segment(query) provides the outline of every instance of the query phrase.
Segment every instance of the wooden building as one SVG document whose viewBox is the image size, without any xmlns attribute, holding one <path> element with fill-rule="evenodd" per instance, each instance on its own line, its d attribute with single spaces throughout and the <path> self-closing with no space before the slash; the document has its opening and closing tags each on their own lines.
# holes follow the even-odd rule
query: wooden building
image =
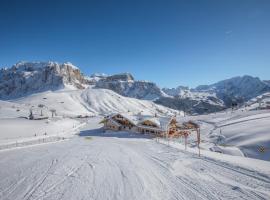
<svg viewBox="0 0 270 200">
<path fill-rule="evenodd" d="M 168 136 L 172 137 L 176 136 L 179 130 L 177 126 L 177 123 L 175 118 L 173 117 L 143 116 L 142 115 L 134 116 L 123 114 L 117 113 L 105 117 L 104 122 L 104 129 L 108 130 L 123 130 L 137 132 L 144 134 L 151 134 L 159 136 Z"/>
</svg>

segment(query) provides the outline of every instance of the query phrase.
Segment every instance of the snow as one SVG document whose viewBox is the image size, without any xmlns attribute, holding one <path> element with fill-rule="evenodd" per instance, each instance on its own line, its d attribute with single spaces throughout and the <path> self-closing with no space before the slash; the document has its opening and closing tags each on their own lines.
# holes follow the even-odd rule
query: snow
<svg viewBox="0 0 270 200">
<path fill-rule="evenodd" d="M 66 62 L 62 64 L 65 65 L 66 65 L 71 67 L 76 70 L 79 70 L 79 68 L 71 63 L 72 62 Z"/>
<path fill-rule="evenodd" d="M 0 72 L 0 99 L 12 99 L 22 97 L 39 92 L 45 91 L 62 89 L 68 86 L 72 86 L 74 88 L 80 89 L 84 88 L 87 81 L 81 73 L 79 69 L 75 66 L 70 63 L 61 64 L 54 62 L 20 62 L 7 69 L 2 69 Z"/>
<path fill-rule="evenodd" d="M 261 155 L 251 148 L 253 144 L 269 145 L 269 122 L 270 114 L 267 110 L 249 111 L 236 110 L 232 113 L 228 111 L 215 114 L 195 116 L 178 117 L 179 121 L 193 120 L 200 123 L 202 131 L 201 158 L 197 154 L 197 150 L 193 136 L 189 138 L 189 146 L 186 152 L 181 140 L 170 141 L 168 146 L 165 140 L 157 141 L 149 136 L 134 133 L 120 132 L 103 132 L 99 123 L 102 115 L 108 114 L 108 112 L 120 112 L 132 114 L 137 114 L 141 111 L 146 115 L 153 115 L 157 112 L 173 115 L 175 111 L 155 104 L 151 101 L 139 100 L 121 96 L 112 91 L 104 89 L 95 89 L 90 87 L 84 90 L 71 90 L 67 89 L 40 93 L 12 101 L 0 101 L 0 147 L 9 144 L 12 149 L 0 150 L 0 199 L 10 199 L 15 200 L 30 199 L 93 199 L 97 200 L 112 199 L 162 199 L 270 199 L 270 162 L 244 157 L 245 156 L 267 160 L 267 154 Z M 48 120 L 29 120 L 21 117 L 27 116 L 30 108 L 35 108 L 39 115 L 38 104 L 45 104 L 44 115 L 50 116 Z M 55 108 L 58 116 L 51 118 L 49 108 Z M 78 115 L 96 116 L 84 120 L 77 118 Z M 68 140 L 59 140 L 58 136 L 65 137 L 73 135 L 79 133 Z M 59 142 L 37 145 L 43 141 L 45 136 L 45 142 L 63 141 Z M 84 128 L 78 129 L 84 123 L 88 123 Z M 19 146 L 14 146 L 14 141 L 19 142 Z M 211 152 L 210 148 L 221 153 Z"/>
<path fill-rule="evenodd" d="M 242 109 L 255 110 L 267 107 L 267 105 L 270 109 L 270 92 L 267 92 L 254 98 L 248 101 L 246 104 L 247 107 L 246 107 Z"/>
<path fill-rule="evenodd" d="M 168 89 L 170 88 L 164 88 L 163 91 L 164 92 L 172 97 L 174 96 L 178 96 L 182 99 L 186 99 L 185 98 L 198 101 L 198 105 L 201 101 L 206 102 L 212 105 L 224 106 L 224 102 L 220 99 L 217 97 L 216 93 L 215 93 L 208 91 L 194 91 L 194 89 L 190 89 L 186 87 L 178 86 L 180 87 Z"/>
<path fill-rule="evenodd" d="M 138 99 L 151 100 L 153 101 L 163 96 L 168 97 L 168 95 L 163 92 L 155 83 L 151 82 L 134 80 L 133 76 L 130 74 L 118 74 L 110 76 L 109 76 L 96 82 L 95 86 L 98 88 L 109 89 L 114 91 L 121 95 L 129 97 L 137 98 Z"/>
<path fill-rule="evenodd" d="M 154 114 L 172 116 L 176 113 L 176 111 L 156 104 L 151 101 L 134 99 L 135 98 L 124 97 L 110 90 L 90 87 L 84 90 L 71 90 L 67 88 L 61 90 L 38 93 L 22 98 L 10 101 L 0 101 L 0 129 L 5 131 L 0 134 L 0 143 L 4 143 L 12 139 L 18 140 L 24 137 L 33 137 L 38 131 L 38 136 L 46 132 L 54 136 L 60 133 L 63 129 L 70 130 L 74 124 L 81 123 L 78 119 L 79 116 L 88 116 L 107 115 L 111 113 L 121 113 L 131 115 L 136 115 L 141 112 L 144 115 L 154 116 Z M 183 112 L 178 112 L 178 122 L 192 120 L 196 121 L 201 125 L 202 141 L 201 145 L 203 149 L 220 152 L 225 154 L 248 157 L 266 160 L 270 159 L 268 155 L 270 142 L 269 127 L 270 114 L 268 110 L 261 110 L 253 111 L 248 109 L 244 110 L 242 108 L 232 113 L 229 111 L 221 112 L 214 114 L 193 116 L 181 117 Z M 49 123 L 45 120 L 40 120 L 30 121 L 26 119 L 22 119 L 22 117 L 28 117 L 30 108 L 38 117 L 40 114 L 39 104 L 44 104 L 43 114 L 49 117 Z M 196 137 L 194 133 L 189 139 L 189 146 L 195 146 Z M 52 120 L 50 110 L 55 108 L 58 117 Z M 26 130 L 21 132 L 16 132 L 16 130 Z M 16 128 L 10 124 L 17 124 Z M 266 151 L 261 153 L 262 147 Z"/>
<path fill-rule="evenodd" d="M 240 109 L 233 112 L 229 111 L 206 115 L 193 116 L 189 116 L 184 118 L 178 118 L 179 121 L 192 120 L 197 121 L 201 125 L 202 141 L 202 148 L 227 154 L 232 155 L 243 156 L 265 160 L 270 161 L 269 152 L 270 140 L 270 136 L 269 132 L 270 128 L 270 114 L 269 110 L 259 110 L 255 111 L 245 110 Z M 195 142 L 196 137 L 190 137 L 190 146 Z"/>
<path fill-rule="evenodd" d="M 54 91 L 48 91 L 31 95 L 18 99 L 7 101 L 0 101 L 0 145 L 20 142 L 24 142 L 27 140 L 39 139 L 45 137 L 51 136 L 53 137 L 61 135 L 66 137 L 70 132 L 73 133 L 73 129 L 85 122 L 80 117 L 92 117 L 98 115 L 105 115 L 112 111 L 117 112 L 133 114 L 137 114 L 142 111 L 143 114 L 153 115 L 157 113 L 165 115 L 165 114 L 174 115 L 174 113 L 182 113 L 165 107 L 157 105 L 150 101 L 140 100 L 121 96 L 112 91 L 104 89 L 94 89 L 90 87 L 84 90 L 80 90 L 66 87 L 65 89 Z M 50 119 L 38 120 L 31 120 L 25 119 L 29 116 L 29 112 L 30 108 L 36 118 L 47 117 Z M 50 110 L 55 109 L 57 116 L 52 119 Z M 45 106 L 42 109 L 43 116 L 41 116 L 41 110 L 39 107 L 40 103 Z"/>
<path fill-rule="evenodd" d="M 124 97 L 110 90 L 106 89 L 96 89 L 90 87 L 84 91 L 81 96 L 83 100 L 87 103 L 89 111 L 97 114 L 97 113 L 106 115 L 106 114 L 118 112 L 123 113 L 137 114 L 141 111 L 143 115 L 154 115 L 155 113 L 162 114 L 172 115 L 177 114 L 181 115 L 184 113 L 177 111 L 156 104 L 151 101 L 145 100 L 139 100 L 134 98 Z"/>
<path fill-rule="evenodd" d="M 18 99 L 0 102 L 0 199 L 24 200 L 39 199 L 49 200 L 60 199 L 93 199 L 97 200 L 112 199 L 162 199 L 270 199 L 270 164 L 269 159 L 270 133 L 270 110 L 255 110 L 243 108 L 232 112 L 228 110 L 214 114 L 182 117 L 182 113 L 156 104 L 150 101 L 124 97 L 110 90 L 90 87 L 83 90 L 66 87 L 61 90 L 38 93 Z M 128 132 L 103 132 L 99 123 L 104 115 L 118 112 L 136 116 L 140 111 L 144 115 L 154 116 L 154 114 L 172 116 L 176 114 L 179 122 L 185 122 L 191 119 L 201 125 L 201 157 L 197 156 L 196 135 L 189 136 L 187 152 L 184 150 L 183 139 L 176 139 L 169 142 L 162 140 L 158 141 L 150 136 Z M 43 113 L 49 119 L 37 120 L 28 120 L 29 109 L 33 109 L 34 115 L 40 116 L 39 104 L 44 104 Z M 56 109 L 57 116 L 51 117 L 50 109 Z M 261 147 L 265 147 L 265 152 L 258 151 Z M 60 139 L 69 137 L 68 141 Z"/>
<path fill-rule="evenodd" d="M 38 120 L 16 119 L 1 119 L 0 121 L 1 133 L 0 145 L 2 144 L 11 143 L 14 141 L 24 141 L 27 139 L 40 138 L 40 136 L 55 136 L 64 135 L 65 132 L 79 125 L 79 121 L 70 119 Z"/>
<path fill-rule="evenodd" d="M 99 127 L 97 118 L 93 118 L 81 131 L 79 135 L 69 140 L 58 143 L 34 146 L 6 151 L 0 151 L 0 199 L 10 199 L 14 200 L 33 199 L 53 200 L 58 199 L 93 199 L 97 200 L 112 199 L 138 199 L 142 200 L 186 199 L 270 199 L 270 162 L 231 156 L 202 150 L 203 157 L 198 157 L 191 148 L 184 152 L 182 144 L 172 142 L 169 146 L 142 135 L 123 132 L 112 132 L 102 133 Z"/>
</svg>

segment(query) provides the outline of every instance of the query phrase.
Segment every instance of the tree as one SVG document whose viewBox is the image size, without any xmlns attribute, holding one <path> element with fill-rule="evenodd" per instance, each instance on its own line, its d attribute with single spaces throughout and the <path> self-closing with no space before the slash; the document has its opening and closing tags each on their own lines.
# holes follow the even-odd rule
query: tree
<svg viewBox="0 0 270 200">
<path fill-rule="evenodd" d="M 41 114 L 39 115 L 43 116 L 43 110 L 42 109 L 46 106 L 42 104 L 39 104 L 38 106 L 41 110 Z"/>
</svg>

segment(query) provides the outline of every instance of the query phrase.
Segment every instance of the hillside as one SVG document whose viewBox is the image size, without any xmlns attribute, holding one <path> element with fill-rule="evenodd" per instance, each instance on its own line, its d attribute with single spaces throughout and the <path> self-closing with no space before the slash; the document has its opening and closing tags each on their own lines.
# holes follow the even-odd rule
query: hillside
<svg viewBox="0 0 270 200">
<path fill-rule="evenodd" d="M 191 116 L 187 116 L 183 118 L 178 118 L 179 121 L 184 121 L 191 120 L 197 122 L 201 127 L 201 137 L 202 141 L 201 145 L 203 149 L 221 153 L 236 156 L 253 158 L 270 161 L 269 155 L 270 149 L 268 148 L 270 144 L 270 136 L 269 132 L 270 124 L 269 122 L 270 118 L 270 114 L 268 110 L 255 110 L 257 109 L 250 110 L 247 106 L 246 108 L 242 108 L 237 110 L 231 111 L 230 109 L 221 112 L 203 115 Z M 190 147 L 194 148 L 196 143 L 196 135 L 194 135 L 189 139 Z"/>
<path fill-rule="evenodd" d="M 172 115 L 175 113 L 182 113 L 156 104 L 151 101 L 143 100 L 139 100 L 134 98 L 124 97 L 110 90 L 104 89 L 97 89 L 90 86 L 86 89 L 80 90 L 71 90 L 67 88 L 55 91 L 49 91 L 35 94 L 25 97 L 9 101 L 13 103 L 16 108 L 21 106 L 26 110 L 31 108 L 38 109 L 38 105 L 42 103 L 45 107 L 45 110 L 48 110 L 54 107 L 59 115 L 69 116 L 88 115 L 104 115 L 113 112 L 127 112 L 136 113 L 142 112 L 148 114 L 167 114 Z M 3 106 L 3 109 L 7 109 L 9 107 Z M 6 103 L 3 100 L 2 103 Z"/>
<path fill-rule="evenodd" d="M 60 90 L 37 93 L 20 98 L 8 101 L 0 101 L 0 127 L 3 133 L 0 136 L 0 144 L 14 140 L 31 138 L 35 135 L 41 136 L 45 134 L 50 135 L 57 135 L 67 132 L 86 120 L 82 118 L 105 115 L 114 112 L 136 114 L 140 113 L 150 115 L 182 115 L 182 112 L 170 109 L 156 104 L 151 101 L 144 100 L 140 100 L 133 98 L 124 97 L 110 90 L 104 89 L 95 89 L 90 87 L 82 90 L 65 88 Z M 28 120 L 31 109 L 35 118 L 48 117 L 48 119 L 40 120 Z M 55 117 L 52 117 L 52 114 L 51 110 L 55 110 Z M 42 104 L 42 108 L 38 107 Z M 16 127 L 12 125 L 16 123 Z"/>
</svg>

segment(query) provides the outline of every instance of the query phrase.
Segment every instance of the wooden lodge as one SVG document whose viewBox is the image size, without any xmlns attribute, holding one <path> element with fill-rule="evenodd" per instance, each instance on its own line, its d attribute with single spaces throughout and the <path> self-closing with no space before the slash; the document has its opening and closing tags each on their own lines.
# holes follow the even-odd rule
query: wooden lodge
<svg viewBox="0 0 270 200">
<path fill-rule="evenodd" d="M 105 130 L 112 130 L 119 131 L 123 130 L 137 132 L 144 134 L 150 134 L 158 136 L 166 136 L 167 134 L 171 137 L 176 137 L 179 131 L 176 119 L 173 117 L 141 116 L 142 115 L 134 116 L 123 114 L 117 113 L 105 117 L 103 121 Z"/>
<path fill-rule="evenodd" d="M 150 134 L 159 137 L 175 138 L 184 137 L 185 139 L 185 150 L 187 147 L 187 138 L 192 132 L 196 132 L 197 136 L 197 142 L 199 154 L 200 157 L 200 128 L 198 124 L 192 121 L 185 122 L 181 124 L 177 122 L 176 118 L 172 117 L 144 116 L 138 115 L 133 116 L 124 114 L 117 113 L 105 117 L 102 122 L 105 130 L 122 131 L 122 130 L 136 132 L 144 134 Z"/>
<path fill-rule="evenodd" d="M 104 122 L 104 129 L 109 130 L 119 130 L 117 131 L 124 130 L 133 130 L 134 132 L 134 127 L 136 127 L 136 123 L 133 118 L 135 118 L 131 116 L 125 115 L 124 115 L 117 113 L 118 114 L 113 114 L 105 117 Z"/>
</svg>

